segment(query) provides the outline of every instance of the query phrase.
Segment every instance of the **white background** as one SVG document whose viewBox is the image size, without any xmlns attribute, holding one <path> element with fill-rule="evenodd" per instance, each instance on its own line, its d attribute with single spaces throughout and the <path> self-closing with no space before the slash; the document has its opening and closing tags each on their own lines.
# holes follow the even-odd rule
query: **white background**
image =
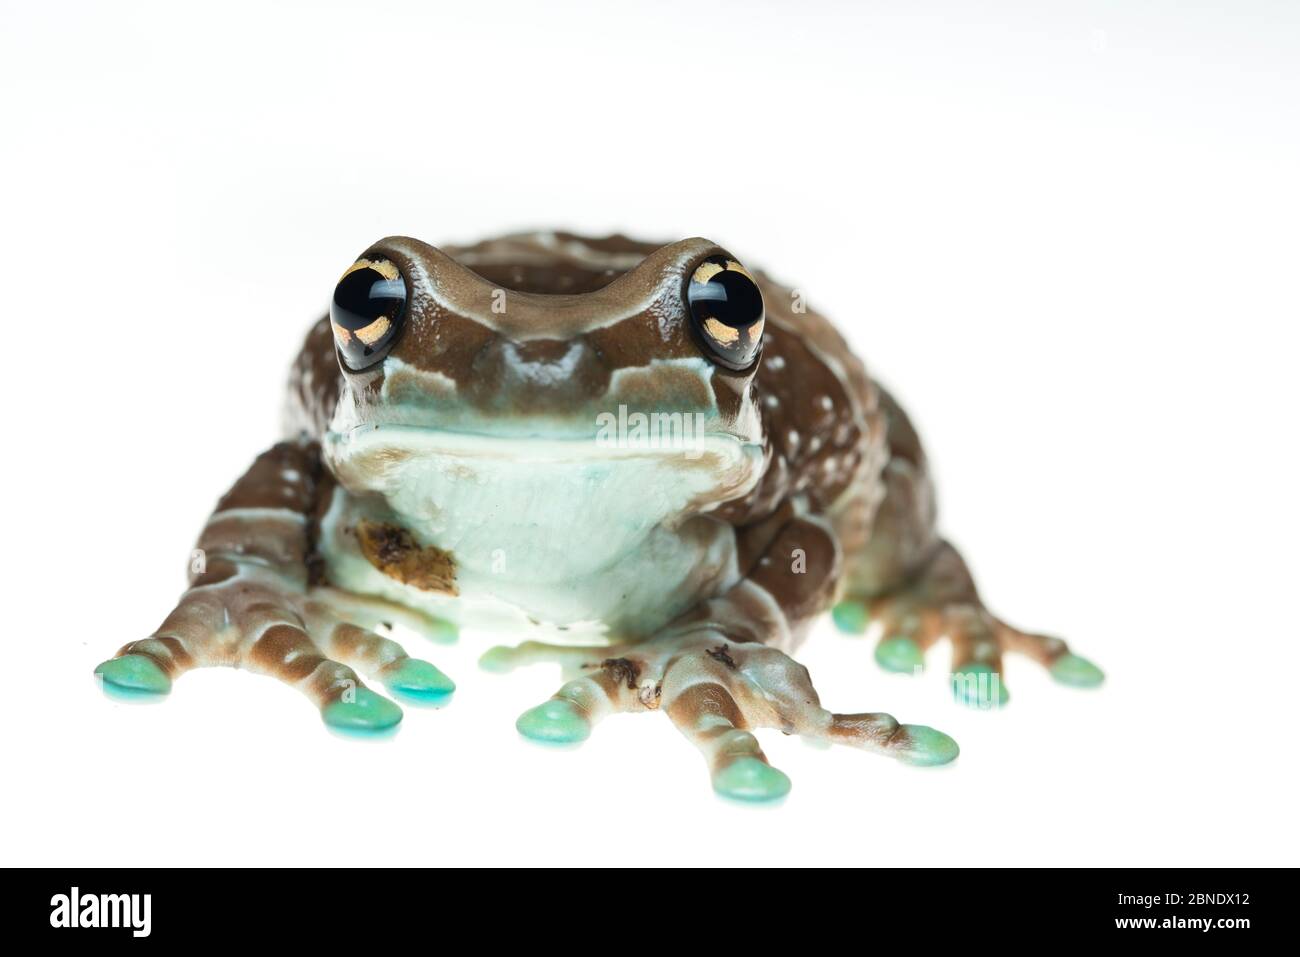
<svg viewBox="0 0 1300 957">
<path fill-rule="evenodd" d="M 506 4 L 38 4 L 4 0 L 0 55 L 5 341 L 3 789 L 0 793 L 0 859 L 17 864 L 473 863 L 740 864 L 1290 864 L 1296 860 L 1296 366 L 1300 200 L 1300 12 L 1285 3 L 979 4 L 806 3 Z M 883 710 L 952 732 L 964 749 L 955 766 L 930 771 L 767 734 L 762 742 L 795 786 L 781 807 L 743 808 L 713 798 L 702 761 L 662 715 L 614 717 L 576 751 L 541 750 L 518 739 L 512 721 L 559 684 L 550 668 L 495 677 L 475 669 L 478 653 L 509 636 L 466 635 L 457 647 L 417 647 L 460 683 L 455 703 L 438 713 L 412 709 L 393 740 L 364 743 L 330 736 L 307 701 L 272 680 L 222 670 L 187 674 L 160 706 L 114 704 L 98 693 L 90 671 L 124 642 L 150 633 L 179 594 L 190 546 L 215 499 L 276 433 L 287 364 L 343 267 L 375 238 L 399 232 L 443 243 L 540 225 L 668 239 L 702 234 L 803 289 L 910 408 L 936 463 L 945 531 L 966 551 L 992 607 L 1017 623 L 1063 634 L 1110 675 L 1098 693 L 1059 688 L 1024 659 L 1008 666 L 1012 705 L 997 715 L 963 711 L 944 688 L 945 650 L 920 680 L 880 674 L 867 645 L 819 628 L 801 656 L 835 710 Z"/>
</svg>

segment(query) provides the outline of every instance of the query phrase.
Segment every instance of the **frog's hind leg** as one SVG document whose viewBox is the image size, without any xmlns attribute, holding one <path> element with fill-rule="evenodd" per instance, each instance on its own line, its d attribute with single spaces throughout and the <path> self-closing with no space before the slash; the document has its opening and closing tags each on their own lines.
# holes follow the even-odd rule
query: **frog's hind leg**
<svg viewBox="0 0 1300 957">
<path fill-rule="evenodd" d="M 932 557 L 905 584 L 881 594 L 845 598 L 834 608 L 834 618 L 842 630 L 861 633 L 869 628 L 878 635 L 875 656 L 879 666 L 894 672 L 914 672 L 922 669 L 926 651 L 945 638 L 952 646 L 951 680 L 954 694 L 960 702 L 982 709 L 1000 706 L 1010 699 L 1003 677 L 1004 652 L 1021 653 L 1043 665 L 1058 682 L 1077 687 L 1093 687 L 1103 682 L 1103 672 L 1085 658 L 1071 652 L 1065 641 L 1054 637 L 1021 631 L 989 613 L 980 599 L 966 565 L 954 547 L 940 541 Z"/>
<path fill-rule="evenodd" d="M 848 552 L 841 599 L 831 610 L 836 626 L 848 633 L 874 632 L 879 637 L 874 656 L 884 669 L 912 673 L 922 668 L 926 651 L 946 637 L 953 649 L 952 682 L 957 700 L 979 708 L 998 706 L 1009 699 L 1002 677 L 1004 651 L 1025 654 L 1044 665 L 1059 682 L 1080 687 L 1095 686 L 1103 680 L 1102 672 L 1089 661 L 1072 653 L 1061 639 L 1019 631 L 991 614 L 982 603 L 967 565 L 955 548 L 937 535 L 935 501 L 926 458 L 915 429 L 891 395 L 881 389 L 879 402 L 886 418 L 889 455 L 881 474 L 884 494 L 874 511 L 859 505 L 871 500 L 866 487 L 846 498 L 838 517 Z"/>
</svg>

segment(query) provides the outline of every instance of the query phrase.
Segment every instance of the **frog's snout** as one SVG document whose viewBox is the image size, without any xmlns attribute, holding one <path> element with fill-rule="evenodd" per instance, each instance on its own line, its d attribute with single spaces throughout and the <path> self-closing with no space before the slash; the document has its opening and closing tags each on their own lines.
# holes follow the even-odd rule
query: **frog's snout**
<svg viewBox="0 0 1300 957">
<path fill-rule="evenodd" d="M 472 374 L 469 379 L 471 396 L 481 404 L 499 405 L 503 399 L 521 408 L 570 410 L 601 398 L 610 386 L 610 370 L 599 353 L 585 337 L 569 339 L 541 339 L 521 342 L 499 335 L 481 349 L 473 361 Z"/>
</svg>

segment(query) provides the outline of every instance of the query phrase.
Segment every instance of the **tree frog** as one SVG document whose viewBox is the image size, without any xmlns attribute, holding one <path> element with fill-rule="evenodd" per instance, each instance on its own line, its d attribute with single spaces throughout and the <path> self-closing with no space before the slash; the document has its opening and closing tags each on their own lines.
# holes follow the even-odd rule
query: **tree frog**
<svg viewBox="0 0 1300 957">
<path fill-rule="evenodd" d="M 785 288 L 704 238 L 666 244 L 538 231 L 441 249 L 402 236 L 377 241 L 342 273 L 328 314 L 313 325 L 289 376 L 283 441 L 262 453 L 218 503 L 199 540 L 188 589 L 152 636 L 128 643 L 95 670 L 107 690 L 161 696 L 189 669 L 226 664 L 277 678 L 307 696 L 332 728 L 361 733 L 391 730 L 403 719 L 397 700 L 444 705 L 455 689 L 445 673 L 392 640 L 394 622 L 446 639 L 463 627 L 515 634 L 522 643 L 488 649 L 481 664 L 497 672 L 533 662 L 556 662 L 566 678 L 554 696 L 518 717 L 518 733 L 540 742 L 581 742 L 604 716 L 617 712 L 659 712 L 701 751 L 716 792 L 740 800 L 773 800 L 787 793 L 791 781 L 768 762 L 752 731 L 764 727 L 884 754 L 921 767 L 951 762 L 959 748 L 947 734 L 880 713 L 839 714 L 822 707 L 807 670 L 792 656 L 814 620 L 828 610 L 841 631 L 876 635 L 875 658 L 888 671 L 917 671 L 937 641 L 952 644 L 952 686 L 960 701 L 984 709 L 1006 703 L 1002 655 L 1027 654 L 1067 686 L 1097 686 L 1103 673 L 1059 639 L 1017 629 L 985 609 L 961 555 L 936 532 L 935 498 L 918 434 L 893 397 L 872 380 L 831 323 Z"/>
</svg>

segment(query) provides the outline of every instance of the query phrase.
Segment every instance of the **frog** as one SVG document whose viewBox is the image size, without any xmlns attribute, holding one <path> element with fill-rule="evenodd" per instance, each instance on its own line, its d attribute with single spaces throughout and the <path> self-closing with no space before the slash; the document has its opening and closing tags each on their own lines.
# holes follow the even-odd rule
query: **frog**
<svg viewBox="0 0 1300 957">
<path fill-rule="evenodd" d="M 216 505 L 197 542 L 186 591 L 153 634 L 127 643 L 94 671 L 104 689 L 119 696 L 158 698 L 190 669 L 229 665 L 278 679 L 307 697 L 328 727 L 342 734 L 391 736 L 408 705 L 447 706 L 457 686 L 437 665 L 407 652 L 396 629 L 448 642 L 465 630 L 514 638 L 484 650 L 479 663 L 493 673 L 546 662 L 561 669 L 561 687 L 514 722 L 519 735 L 542 744 L 575 745 L 612 713 L 660 713 L 702 754 L 714 792 L 735 801 L 773 802 L 790 792 L 790 778 L 769 762 L 754 732 L 771 728 L 818 743 L 842 744 L 924 767 L 952 763 L 960 747 L 942 731 L 881 712 L 839 713 L 823 707 L 808 670 L 793 655 L 825 613 L 842 632 L 874 639 L 874 660 L 889 672 L 918 673 L 940 641 L 951 647 L 950 685 L 958 701 L 985 711 L 1007 704 L 1003 656 L 1027 656 L 1068 687 L 1097 687 L 1103 672 L 1056 637 L 1015 628 L 986 608 L 962 554 L 940 534 L 931 471 L 916 429 L 893 395 L 871 377 L 842 334 L 802 296 L 703 237 L 663 243 L 552 230 L 510 234 L 442 248 L 397 235 L 370 245 L 342 272 L 327 313 L 311 326 L 288 379 L 281 440 L 259 455 Z"/>
</svg>

